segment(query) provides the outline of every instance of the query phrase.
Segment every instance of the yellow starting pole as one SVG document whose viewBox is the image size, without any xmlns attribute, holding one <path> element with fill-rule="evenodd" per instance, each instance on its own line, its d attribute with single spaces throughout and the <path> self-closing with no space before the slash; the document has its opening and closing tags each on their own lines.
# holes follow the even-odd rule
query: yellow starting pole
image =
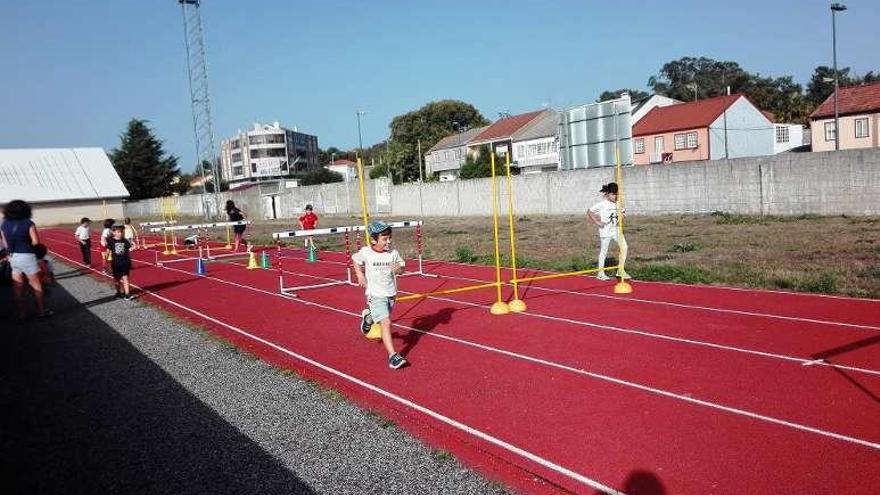
<svg viewBox="0 0 880 495">
<path fill-rule="evenodd" d="M 509 310 L 513 312 L 522 312 L 526 310 L 526 304 L 519 298 L 518 285 L 516 249 L 515 246 L 515 235 L 513 215 L 513 194 L 511 176 L 511 166 L 510 157 L 512 149 L 505 153 L 506 161 L 506 175 L 509 237 L 512 273 L 513 299 L 508 302 Z"/>
<path fill-rule="evenodd" d="M 496 289 L 497 299 L 490 309 L 491 314 L 497 315 L 501 315 L 509 313 L 510 309 L 507 303 L 502 300 L 499 235 L 498 216 L 497 193 L 495 155 L 494 150 L 490 148 L 491 178 L 491 187 L 493 214 L 494 244 L 495 250 L 496 282 Z"/>
<path fill-rule="evenodd" d="M 623 228 L 624 218 L 622 213 L 623 191 L 623 185 L 619 143 L 615 142 L 616 180 L 618 186 L 618 190 L 616 206 L 617 212 L 618 247 L 622 254 L 629 248 L 623 235 Z M 625 260 L 623 255 L 621 255 L 621 262 L 618 267 L 617 274 L 618 281 L 613 290 L 617 294 L 628 294 L 633 292 L 632 286 L 622 277 L 625 273 Z M 617 113 L 615 108 L 615 137 L 617 132 Z"/>
<path fill-rule="evenodd" d="M 357 157 L 357 164 L 360 192 L 362 213 L 363 221 L 365 229 L 368 229 L 369 217 L 367 207 L 366 196 L 364 182 L 364 173 L 362 161 L 361 157 Z M 364 233 L 368 235 L 368 231 Z M 367 241 L 367 245 L 369 245 L 369 241 Z"/>
<path fill-rule="evenodd" d="M 225 246 L 223 247 L 226 249 L 230 249 L 232 248 L 231 239 L 231 228 L 228 224 L 226 227 L 226 238 L 227 242 Z"/>
</svg>

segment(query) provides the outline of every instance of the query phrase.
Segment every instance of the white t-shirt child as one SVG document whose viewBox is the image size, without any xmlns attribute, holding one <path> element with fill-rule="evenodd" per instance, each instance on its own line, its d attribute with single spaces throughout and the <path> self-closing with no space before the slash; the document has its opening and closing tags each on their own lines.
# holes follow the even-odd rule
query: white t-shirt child
<svg viewBox="0 0 880 495">
<path fill-rule="evenodd" d="M 396 278 L 392 271 L 392 267 L 399 266 L 404 268 L 405 262 L 396 249 L 388 251 L 376 251 L 370 246 L 365 246 L 352 256 L 352 262 L 364 267 L 364 274 L 367 282 L 366 293 L 367 297 L 382 297 L 386 298 L 395 297 L 397 292 Z"/>
<path fill-rule="evenodd" d="M 594 205 L 589 210 L 598 216 L 603 225 L 599 229 L 599 234 L 600 238 L 616 237 L 618 232 L 617 226 L 618 222 L 617 204 L 607 199 L 604 199 Z"/>
<path fill-rule="evenodd" d="M 85 241 L 90 239 L 90 228 L 83 225 L 81 225 L 76 228 L 75 235 L 76 239 L 80 241 Z"/>
</svg>

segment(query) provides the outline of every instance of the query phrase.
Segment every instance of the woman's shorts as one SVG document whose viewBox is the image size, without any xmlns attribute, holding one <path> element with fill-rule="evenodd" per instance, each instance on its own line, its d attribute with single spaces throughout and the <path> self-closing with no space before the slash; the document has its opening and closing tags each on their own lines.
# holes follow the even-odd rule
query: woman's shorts
<svg viewBox="0 0 880 495">
<path fill-rule="evenodd" d="M 13 253 L 10 257 L 10 265 L 13 275 L 17 273 L 23 273 L 26 275 L 33 275 L 39 273 L 39 267 L 37 261 L 36 255 L 32 253 Z"/>
<path fill-rule="evenodd" d="M 370 296 L 367 301 L 371 319 L 377 323 L 387 318 L 390 318 L 391 311 L 395 302 L 395 297 L 380 297 Z"/>
</svg>

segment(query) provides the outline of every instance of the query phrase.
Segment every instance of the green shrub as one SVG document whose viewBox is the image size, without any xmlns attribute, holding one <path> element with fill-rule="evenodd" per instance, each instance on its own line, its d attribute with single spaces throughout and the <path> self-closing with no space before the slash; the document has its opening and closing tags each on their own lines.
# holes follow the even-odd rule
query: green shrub
<svg viewBox="0 0 880 495">
<path fill-rule="evenodd" d="M 632 268 L 629 270 L 636 279 L 659 281 L 668 281 L 684 283 L 691 283 L 708 284 L 716 281 L 715 277 L 709 272 L 700 268 L 688 266 L 680 267 L 682 266 L 651 264 L 636 268 Z"/>
<path fill-rule="evenodd" d="M 473 250 L 467 246 L 458 246 L 455 250 L 455 255 L 456 261 L 464 263 L 471 263 L 477 260 L 477 258 L 474 254 Z"/>
</svg>

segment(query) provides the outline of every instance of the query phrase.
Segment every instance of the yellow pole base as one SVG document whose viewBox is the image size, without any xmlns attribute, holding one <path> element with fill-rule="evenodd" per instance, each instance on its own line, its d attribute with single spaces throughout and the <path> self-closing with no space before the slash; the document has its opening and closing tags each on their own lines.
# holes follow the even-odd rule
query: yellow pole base
<svg viewBox="0 0 880 495">
<path fill-rule="evenodd" d="M 514 299 L 509 301 L 508 305 L 510 312 L 522 312 L 526 310 L 526 304 L 522 300 L 518 299 Z"/>
<path fill-rule="evenodd" d="M 497 301 L 492 305 L 490 309 L 490 313 L 494 315 L 501 315 L 508 314 L 510 311 L 508 304 L 502 301 Z"/>
<path fill-rule="evenodd" d="M 224 249 L 230 249 L 232 248 L 231 244 L 226 244 L 224 247 Z"/>
<path fill-rule="evenodd" d="M 373 323 L 368 332 L 365 336 L 367 339 L 376 340 L 381 339 L 381 325 L 377 323 Z"/>
<path fill-rule="evenodd" d="M 178 254 L 178 250 L 177 252 L 176 248 L 172 248 L 170 252 L 170 254 L 171 254 L 175 255 Z"/>
<path fill-rule="evenodd" d="M 623 280 L 624 279 L 619 279 L 618 283 L 614 287 L 614 294 L 627 294 L 632 293 L 633 290 L 631 285 Z"/>
<path fill-rule="evenodd" d="M 167 249 L 162 252 L 163 255 L 168 255 L 172 254 L 170 250 Z"/>
</svg>

